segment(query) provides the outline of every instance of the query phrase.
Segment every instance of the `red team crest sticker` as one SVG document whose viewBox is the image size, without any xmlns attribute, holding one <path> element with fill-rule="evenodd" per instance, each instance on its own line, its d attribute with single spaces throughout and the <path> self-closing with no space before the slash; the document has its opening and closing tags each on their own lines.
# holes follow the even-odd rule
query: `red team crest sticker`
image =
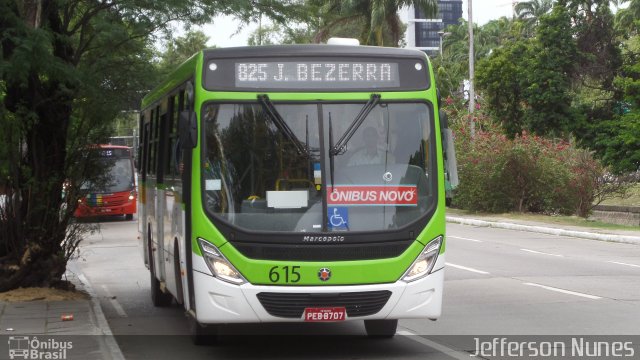
<svg viewBox="0 0 640 360">
<path fill-rule="evenodd" d="M 383 206 L 387 205 L 400 206 L 417 206 L 418 198 L 417 187 L 408 185 L 392 186 L 343 186 L 339 185 L 334 187 L 328 187 L 327 191 L 328 205 L 355 206 Z"/>
</svg>

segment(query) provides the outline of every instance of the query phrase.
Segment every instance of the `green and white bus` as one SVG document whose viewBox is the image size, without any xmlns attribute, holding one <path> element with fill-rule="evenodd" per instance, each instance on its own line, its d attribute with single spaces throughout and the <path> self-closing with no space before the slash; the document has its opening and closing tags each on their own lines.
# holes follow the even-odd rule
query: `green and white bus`
<svg viewBox="0 0 640 360">
<path fill-rule="evenodd" d="M 216 332 L 223 323 L 342 321 L 362 320 L 370 336 L 393 337 L 399 318 L 438 318 L 441 313 L 445 258 L 445 158 L 446 121 L 438 108 L 438 98 L 431 64 L 423 52 L 405 49 L 335 45 L 293 45 L 208 49 L 195 54 L 143 99 L 140 120 L 139 199 L 139 225 L 146 263 L 150 271 L 152 301 L 158 307 L 176 302 L 185 306 L 196 341 Z"/>
</svg>

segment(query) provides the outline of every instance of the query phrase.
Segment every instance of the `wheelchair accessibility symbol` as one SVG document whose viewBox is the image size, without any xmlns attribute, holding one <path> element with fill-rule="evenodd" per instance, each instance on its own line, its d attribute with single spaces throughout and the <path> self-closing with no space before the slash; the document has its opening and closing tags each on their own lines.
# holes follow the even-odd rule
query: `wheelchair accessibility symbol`
<svg viewBox="0 0 640 360">
<path fill-rule="evenodd" d="M 348 229 L 348 207 L 328 207 L 328 213 L 329 225 L 334 229 Z"/>
</svg>

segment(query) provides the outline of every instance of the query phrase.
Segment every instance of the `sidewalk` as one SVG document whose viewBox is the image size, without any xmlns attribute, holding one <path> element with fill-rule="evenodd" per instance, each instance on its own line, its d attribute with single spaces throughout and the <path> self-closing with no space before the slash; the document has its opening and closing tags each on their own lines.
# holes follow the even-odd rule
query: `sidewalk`
<svg viewBox="0 0 640 360">
<path fill-rule="evenodd" d="M 124 358 L 116 342 L 100 307 L 99 300 L 88 282 L 73 261 L 69 261 L 66 278 L 74 284 L 78 290 L 82 290 L 89 294 L 91 298 L 86 300 L 48 301 L 41 300 L 24 302 L 6 302 L 0 301 L 0 359 L 19 359 L 42 358 L 120 360 Z M 61 316 L 73 314 L 73 320 L 63 321 Z M 32 356 L 34 350 L 38 352 L 38 357 Z"/>
<path fill-rule="evenodd" d="M 631 228 L 628 230 L 606 229 L 583 226 L 574 226 L 547 222 L 505 218 L 505 217 L 486 215 L 470 215 L 457 213 L 447 216 L 447 222 L 482 227 L 489 227 L 532 232 L 554 235 L 574 237 L 594 240 L 615 242 L 636 244 L 640 245 L 640 228 Z"/>
</svg>

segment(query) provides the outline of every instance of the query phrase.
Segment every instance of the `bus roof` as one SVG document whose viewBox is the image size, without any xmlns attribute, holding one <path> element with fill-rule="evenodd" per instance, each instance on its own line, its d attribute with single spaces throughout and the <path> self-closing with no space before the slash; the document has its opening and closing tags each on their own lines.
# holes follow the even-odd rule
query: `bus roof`
<svg viewBox="0 0 640 360">
<path fill-rule="evenodd" d="M 280 56 L 284 57 L 295 56 L 360 56 L 383 57 L 406 58 L 418 58 L 422 59 L 426 58 L 426 54 L 419 50 L 384 47 L 366 46 L 331 45 L 319 44 L 308 44 L 306 45 L 278 45 L 256 46 L 222 48 L 204 49 L 204 56 L 205 61 L 211 58 L 261 57 L 269 57 Z"/>
</svg>

